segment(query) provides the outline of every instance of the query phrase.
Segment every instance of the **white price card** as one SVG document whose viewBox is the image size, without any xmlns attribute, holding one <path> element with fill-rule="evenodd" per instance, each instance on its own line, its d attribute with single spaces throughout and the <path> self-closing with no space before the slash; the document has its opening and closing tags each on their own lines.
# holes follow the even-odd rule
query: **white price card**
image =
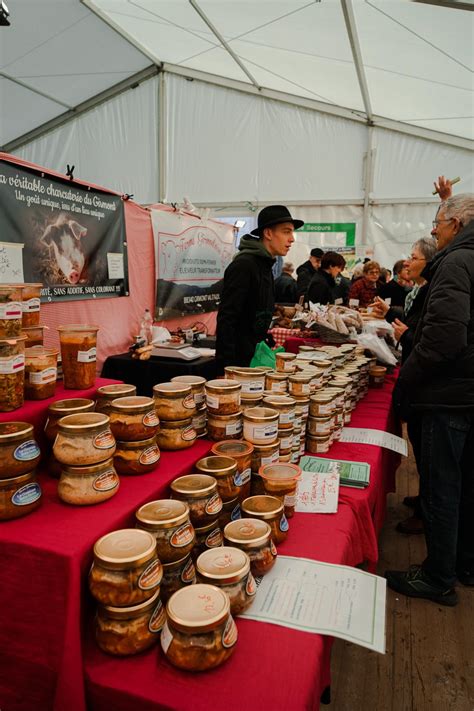
<svg viewBox="0 0 474 711">
<path fill-rule="evenodd" d="M 408 451 L 407 442 L 402 438 L 390 433 L 380 430 L 361 428 L 353 428 L 343 427 L 340 442 L 368 444 L 386 448 L 396 452 L 404 456 L 408 456 Z"/>
<path fill-rule="evenodd" d="M 108 279 L 124 279 L 124 261 L 123 254 L 110 252 L 107 253 L 108 271 Z"/>
<path fill-rule="evenodd" d="M 298 512 L 311 513 L 333 513 L 337 512 L 338 506 L 339 482 L 339 471 L 337 463 L 331 463 L 333 464 L 328 471 L 324 472 L 307 471 L 303 471 L 300 481 L 298 483 L 297 498 L 295 510 Z"/>
<path fill-rule="evenodd" d="M 23 251 L 24 245 L 15 243 L 0 242 L 0 283 L 20 283 L 24 282 L 23 267 Z"/>
<path fill-rule="evenodd" d="M 386 581 L 382 578 L 352 567 L 318 562 L 308 559 L 279 555 L 273 568 L 260 581 L 255 601 L 241 617 L 309 632 L 335 636 L 385 654 L 385 625 Z"/>
</svg>

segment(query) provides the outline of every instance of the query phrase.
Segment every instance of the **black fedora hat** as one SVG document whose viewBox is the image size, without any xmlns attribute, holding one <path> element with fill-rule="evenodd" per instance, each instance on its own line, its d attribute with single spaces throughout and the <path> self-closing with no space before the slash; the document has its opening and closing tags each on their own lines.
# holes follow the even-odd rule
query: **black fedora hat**
<svg viewBox="0 0 474 711">
<path fill-rule="evenodd" d="M 304 225 L 304 221 L 295 219 L 291 215 L 287 207 L 280 205 L 270 205 L 261 210 L 258 215 L 258 227 L 251 231 L 251 234 L 257 236 L 261 236 L 264 228 L 287 222 L 292 222 L 296 231 L 298 229 Z"/>
</svg>

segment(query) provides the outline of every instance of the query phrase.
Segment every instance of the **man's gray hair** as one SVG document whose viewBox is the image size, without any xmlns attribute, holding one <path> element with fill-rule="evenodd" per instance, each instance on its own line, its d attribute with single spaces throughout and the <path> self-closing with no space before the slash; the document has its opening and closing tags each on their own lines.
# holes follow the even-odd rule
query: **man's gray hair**
<svg viewBox="0 0 474 711">
<path fill-rule="evenodd" d="M 446 218 L 458 218 L 464 226 L 468 225 L 470 221 L 474 220 L 474 194 L 466 193 L 454 196 L 442 202 L 440 208 L 444 209 Z"/>
<path fill-rule="evenodd" d="M 431 261 L 435 255 L 438 249 L 437 246 L 437 240 L 432 237 L 423 237 L 415 242 L 413 245 L 413 249 L 417 249 L 420 251 L 427 263 Z"/>
</svg>

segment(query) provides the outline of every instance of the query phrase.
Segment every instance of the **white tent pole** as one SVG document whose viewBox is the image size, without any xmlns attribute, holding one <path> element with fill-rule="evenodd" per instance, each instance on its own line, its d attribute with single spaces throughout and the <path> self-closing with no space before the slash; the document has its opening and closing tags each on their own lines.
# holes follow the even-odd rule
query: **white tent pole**
<svg viewBox="0 0 474 711">
<path fill-rule="evenodd" d="M 167 108 L 166 85 L 165 75 L 162 71 L 159 76 L 158 95 L 158 139 L 157 143 L 158 153 L 158 198 L 161 203 L 166 199 L 167 180 Z"/>
<path fill-rule="evenodd" d="M 355 66 L 364 105 L 368 120 L 372 123 L 373 117 L 368 86 L 365 73 L 355 19 L 351 0 L 341 0 L 342 9 Z"/>
<path fill-rule="evenodd" d="M 373 173 L 373 156 L 374 152 L 373 145 L 373 141 L 374 127 L 370 124 L 367 128 L 367 151 L 365 160 L 364 183 L 364 201 L 363 208 L 362 231 L 362 235 L 359 244 L 362 247 L 368 245 L 368 232 L 370 203 L 370 195 L 372 191 Z"/>
</svg>

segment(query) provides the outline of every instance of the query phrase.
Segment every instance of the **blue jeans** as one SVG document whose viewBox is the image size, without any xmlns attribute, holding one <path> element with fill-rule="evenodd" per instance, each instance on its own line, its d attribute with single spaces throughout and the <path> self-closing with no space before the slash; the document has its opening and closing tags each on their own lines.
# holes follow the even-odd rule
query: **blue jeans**
<svg viewBox="0 0 474 711">
<path fill-rule="evenodd" d="M 419 467 L 420 479 L 420 496 L 427 548 L 427 557 L 423 564 L 423 568 L 429 578 L 436 584 L 446 588 L 454 584 L 457 570 L 474 572 L 474 413 L 466 411 L 445 411 L 421 412 L 421 446 Z"/>
</svg>

